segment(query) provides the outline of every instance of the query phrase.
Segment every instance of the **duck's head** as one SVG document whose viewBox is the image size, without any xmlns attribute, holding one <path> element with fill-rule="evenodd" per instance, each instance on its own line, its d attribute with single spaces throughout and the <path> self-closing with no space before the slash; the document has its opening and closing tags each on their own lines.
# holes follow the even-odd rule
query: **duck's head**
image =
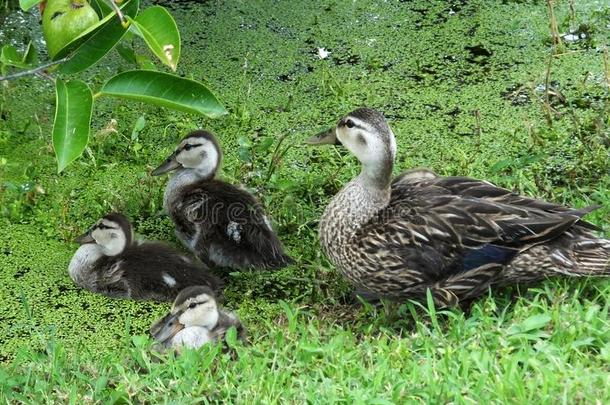
<svg viewBox="0 0 610 405">
<path fill-rule="evenodd" d="M 110 256 L 115 256 L 123 252 L 127 246 L 131 245 L 133 238 L 132 227 L 129 221 L 124 215 L 117 213 L 112 213 L 103 217 L 99 220 L 86 232 L 74 240 L 80 244 L 84 244 L 95 243 L 100 247 L 105 255 Z"/>
<path fill-rule="evenodd" d="M 339 120 L 337 125 L 329 130 L 309 138 L 306 142 L 311 145 L 331 144 L 342 145 L 358 158 L 363 167 L 363 175 L 374 184 L 381 187 L 387 187 L 390 181 L 393 164 L 396 153 L 396 145 L 395 136 L 386 121 L 382 113 L 370 108 L 358 108 Z"/>
<path fill-rule="evenodd" d="M 167 172 L 179 169 L 191 171 L 201 178 L 213 178 L 215 175 L 220 165 L 222 154 L 219 144 L 213 134 L 203 130 L 199 130 L 190 133 L 182 139 L 172 154 L 158 167 L 152 173 L 153 177 Z"/>
<path fill-rule="evenodd" d="M 214 328 L 218 323 L 219 315 L 216 297 L 214 293 L 210 288 L 203 286 L 192 286 L 184 289 L 179 293 L 174 302 L 170 313 L 153 325 L 150 330 L 151 335 L 157 340 L 161 342 L 165 342 L 169 340 L 185 327 L 200 326 L 210 330 Z"/>
</svg>

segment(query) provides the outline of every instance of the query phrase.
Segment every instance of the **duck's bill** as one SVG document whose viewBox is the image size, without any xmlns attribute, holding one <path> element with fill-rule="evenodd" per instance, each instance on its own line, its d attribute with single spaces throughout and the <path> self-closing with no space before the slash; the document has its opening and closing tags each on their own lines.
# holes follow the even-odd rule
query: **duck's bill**
<svg viewBox="0 0 610 405">
<path fill-rule="evenodd" d="M 89 231 L 77 237 L 74 241 L 77 243 L 83 245 L 81 244 L 91 243 L 95 242 L 95 240 L 91 235 Z"/>
<path fill-rule="evenodd" d="M 163 318 L 158 321 L 151 327 L 150 332 L 153 338 L 159 342 L 164 343 L 168 341 L 174 337 L 178 332 L 185 327 L 177 320 L 182 312 L 178 312 L 174 314 L 170 313 Z"/>
<path fill-rule="evenodd" d="M 172 154 L 167 160 L 158 167 L 152 171 L 151 175 L 156 176 L 157 176 L 168 172 L 176 169 L 180 167 L 180 163 L 176 160 L 174 155 Z"/>
<path fill-rule="evenodd" d="M 336 135 L 336 128 L 334 127 L 330 129 L 322 132 L 307 139 L 305 143 L 309 145 L 323 145 L 327 144 L 336 145 L 341 145 L 341 143 L 338 139 Z"/>
</svg>

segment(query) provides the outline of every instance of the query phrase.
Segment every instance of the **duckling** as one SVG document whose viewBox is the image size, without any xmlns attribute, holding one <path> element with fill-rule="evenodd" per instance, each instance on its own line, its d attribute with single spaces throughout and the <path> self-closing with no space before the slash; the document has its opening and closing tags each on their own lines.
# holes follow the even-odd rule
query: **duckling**
<svg viewBox="0 0 610 405">
<path fill-rule="evenodd" d="M 198 348 L 205 344 L 224 340 L 227 330 L 231 327 L 236 327 L 239 340 L 245 340 L 245 329 L 236 315 L 219 308 L 214 292 L 206 286 L 190 286 L 181 291 L 176 298 L 169 313 L 151 326 L 150 332 L 154 339 L 161 343 L 165 347 L 170 347 L 179 350 L 183 348 Z"/>
<path fill-rule="evenodd" d="M 207 265 L 243 269 L 249 268 L 270 269 L 278 269 L 294 262 L 285 254 L 281 243 L 274 232 L 261 204 L 248 192 L 216 178 L 221 163 L 222 153 L 218 142 L 212 134 L 206 131 L 200 130 L 191 133 L 184 137 L 167 160 L 153 171 L 151 175 L 156 176 L 171 171 L 175 171 L 166 187 L 164 197 L 164 208 L 175 224 L 177 238 Z"/>
<path fill-rule="evenodd" d="M 581 218 L 598 207 L 574 209 L 520 195 L 487 182 L 465 177 L 442 177 L 427 169 L 417 169 L 404 173 L 392 181 L 392 172 L 397 148 L 395 138 L 382 113 L 369 108 L 360 108 L 341 118 L 335 128 L 307 140 L 309 144 L 341 144 L 357 157 L 362 167 L 361 173 L 344 187 L 330 202 L 323 214 L 319 227 L 321 244 L 328 257 L 338 270 L 360 290 L 375 298 L 425 300 L 429 290 L 437 306 L 446 307 L 471 300 L 485 293 L 489 287 L 503 286 L 514 283 L 532 282 L 559 275 L 577 277 L 610 275 L 610 240 L 598 237 L 592 232 L 598 228 Z"/>
<path fill-rule="evenodd" d="M 219 290 L 221 285 L 218 278 L 206 270 L 203 264 L 168 245 L 158 242 L 134 241 L 132 226 L 124 215 L 117 213 L 111 213 L 98 220 L 88 231 L 76 239 L 77 243 L 81 244 L 71 260 L 68 270 L 70 276 L 77 285 L 94 292 L 117 298 L 129 298 L 138 300 L 172 301 L 183 288 L 192 285 L 205 285 L 214 290 Z"/>
</svg>

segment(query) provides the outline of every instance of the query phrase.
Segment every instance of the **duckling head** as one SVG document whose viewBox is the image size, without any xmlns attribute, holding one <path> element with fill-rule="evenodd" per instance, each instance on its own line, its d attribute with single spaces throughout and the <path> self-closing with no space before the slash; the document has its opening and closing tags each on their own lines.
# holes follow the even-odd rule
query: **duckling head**
<svg viewBox="0 0 610 405">
<path fill-rule="evenodd" d="M 199 178 L 206 179 L 214 177 L 220 165 L 222 157 L 222 153 L 218 142 L 212 133 L 202 130 L 192 132 L 184 137 L 178 145 L 173 153 L 158 167 L 152 173 L 153 177 L 170 171 L 177 170 L 188 170 L 193 173 Z"/>
<path fill-rule="evenodd" d="M 306 142 L 311 145 L 332 144 L 342 145 L 358 158 L 363 167 L 362 175 L 374 185 L 380 187 L 389 187 L 393 165 L 396 153 L 396 145 L 395 136 L 386 121 L 382 113 L 370 108 L 359 108 L 340 119 L 337 125 L 329 130 L 309 138 Z"/>
<path fill-rule="evenodd" d="M 197 326 L 211 330 L 218 324 L 219 314 L 215 293 L 209 288 L 204 286 L 191 286 L 182 290 L 176 298 L 172 306 L 171 312 L 152 326 L 150 331 L 152 336 L 157 340 L 161 342 L 167 342 L 181 330 L 188 327 Z"/>
<path fill-rule="evenodd" d="M 80 244 L 95 243 L 100 247 L 104 255 L 109 256 L 115 256 L 123 252 L 127 246 L 129 246 L 133 240 L 132 227 L 128 219 L 121 214 L 116 213 L 112 213 L 105 216 L 98 221 L 85 233 L 74 240 Z"/>
</svg>

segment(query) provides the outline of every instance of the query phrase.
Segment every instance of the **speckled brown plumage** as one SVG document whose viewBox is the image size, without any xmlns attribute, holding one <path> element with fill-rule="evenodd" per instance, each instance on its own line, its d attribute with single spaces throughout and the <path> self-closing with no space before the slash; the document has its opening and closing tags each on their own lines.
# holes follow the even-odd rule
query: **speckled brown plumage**
<svg viewBox="0 0 610 405">
<path fill-rule="evenodd" d="M 463 177 L 439 177 L 429 170 L 419 169 L 404 173 L 390 183 L 387 169 L 394 161 L 393 135 L 389 127 L 380 124 L 384 116 L 374 110 L 360 109 L 339 121 L 337 139 L 364 160 L 362 173 L 343 188 L 328 205 L 320 222 L 320 237 L 323 248 L 338 270 L 360 290 L 379 297 L 425 300 L 428 289 L 438 306 L 448 306 L 482 295 L 489 287 L 540 280 L 555 275 L 579 276 L 610 275 L 610 240 L 597 237 L 593 232 L 596 227 L 580 218 L 596 207 L 578 210 L 518 195 L 487 182 Z M 380 164 L 358 149 L 360 144 L 374 148 Z M 365 121 L 373 116 L 372 123 Z M 345 129 L 346 122 L 352 125 Z"/>
</svg>

